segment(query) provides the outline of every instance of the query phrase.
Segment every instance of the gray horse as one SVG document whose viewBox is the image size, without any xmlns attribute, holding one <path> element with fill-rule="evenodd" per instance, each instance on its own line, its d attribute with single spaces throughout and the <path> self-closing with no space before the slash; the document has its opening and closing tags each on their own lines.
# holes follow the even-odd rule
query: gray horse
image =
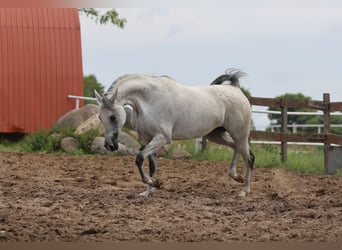
<svg viewBox="0 0 342 250">
<path fill-rule="evenodd" d="M 99 117 L 105 128 L 105 147 L 112 152 L 118 149 L 118 136 L 126 120 L 125 108 L 129 107 L 131 111 L 129 123 L 146 145 L 136 156 L 136 162 L 143 182 L 148 185 L 147 190 L 139 195 L 147 196 L 153 193 L 160 186 L 160 182 L 156 179 L 156 170 L 157 166 L 155 153 L 158 149 L 174 140 L 180 140 L 204 137 L 213 142 L 231 147 L 234 151 L 234 155 L 228 171 L 230 177 L 239 182 L 243 182 L 243 178 L 236 172 L 236 163 L 241 153 L 247 169 L 245 184 L 239 196 L 246 196 L 250 191 L 251 176 L 254 163 L 254 156 L 250 149 L 248 140 L 251 123 L 251 107 L 249 101 L 239 88 L 239 77 L 243 74 L 239 71 L 232 71 L 217 78 L 210 86 L 202 87 L 189 87 L 181 85 L 174 80 L 166 76 L 149 76 L 138 74 L 132 74 L 124 75 L 116 79 L 102 98 L 95 90 L 95 95 L 101 107 Z M 148 157 L 150 176 L 146 174 L 143 164 L 145 157 Z M 227 80 L 232 84 L 221 84 Z"/>
</svg>

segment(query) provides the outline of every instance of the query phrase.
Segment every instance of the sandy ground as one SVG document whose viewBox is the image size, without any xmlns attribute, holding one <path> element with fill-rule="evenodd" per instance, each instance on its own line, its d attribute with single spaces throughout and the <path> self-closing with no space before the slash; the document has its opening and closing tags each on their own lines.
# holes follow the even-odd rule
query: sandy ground
<svg viewBox="0 0 342 250">
<path fill-rule="evenodd" d="M 69 241 L 73 242 L 86 241 L 223 241 L 236 241 L 309 241 L 342 242 L 342 177 L 334 176 L 322 176 L 297 173 L 278 168 L 255 168 L 252 180 L 252 193 L 246 198 L 237 197 L 242 186 L 229 178 L 227 172 L 228 163 L 220 161 L 203 161 L 159 159 L 158 177 L 164 185 L 152 197 L 144 198 L 136 195 L 145 190 L 135 166 L 133 157 L 91 156 L 80 156 L 41 154 L 6 153 L 0 152 L 0 241 L 8 242 L 27 241 Z M 238 166 L 240 171 L 244 170 L 242 166 Z"/>
</svg>

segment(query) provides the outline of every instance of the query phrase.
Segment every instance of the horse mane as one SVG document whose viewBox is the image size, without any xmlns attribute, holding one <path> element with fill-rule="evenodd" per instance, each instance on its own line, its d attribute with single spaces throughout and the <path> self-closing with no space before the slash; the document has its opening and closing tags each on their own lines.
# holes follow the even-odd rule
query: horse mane
<svg viewBox="0 0 342 250">
<path fill-rule="evenodd" d="M 118 86 L 118 85 L 127 80 L 129 80 L 141 77 L 142 76 L 144 75 L 138 74 L 126 74 L 124 75 L 123 75 L 117 78 L 111 85 L 106 92 L 105 95 L 112 94 L 114 94 L 111 92 L 114 92 L 114 87 Z"/>
<path fill-rule="evenodd" d="M 152 75 L 151 76 L 151 77 L 158 78 L 167 78 L 171 80 L 175 80 L 173 78 L 167 75 L 156 76 Z"/>
<path fill-rule="evenodd" d="M 126 74 L 117 78 L 111 85 L 106 92 L 105 95 L 112 94 L 114 94 L 111 92 L 114 92 L 114 87 L 118 86 L 119 85 L 125 81 L 130 80 L 146 77 L 159 78 L 167 78 L 171 80 L 175 80 L 174 79 L 166 75 L 157 76 L 153 75 L 134 74 Z"/>
<path fill-rule="evenodd" d="M 222 82 L 229 81 L 231 85 L 235 86 L 240 88 L 240 85 L 239 78 L 246 75 L 246 73 L 236 69 L 227 69 L 225 73 L 225 74 L 222 75 L 216 78 L 210 85 L 220 85 L 224 83 Z"/>
</svg>

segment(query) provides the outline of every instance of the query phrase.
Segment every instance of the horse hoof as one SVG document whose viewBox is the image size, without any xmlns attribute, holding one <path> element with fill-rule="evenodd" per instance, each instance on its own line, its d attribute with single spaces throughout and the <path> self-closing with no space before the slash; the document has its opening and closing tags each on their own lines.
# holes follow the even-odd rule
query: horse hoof
<svg viewBox="0 0 342 250">
<path fill-rule="evenodd" d="M 143 192 L 139 194 L 139 196 L 144 197 L 148 197 L 152 195 L 155 191 L 156 188 L 154 187 L 149 186 L 146 191 Z"/>
<path fill-rule="evenodd" d="M 148 191 L 143 191 L 145 192 L 139 193 L 140 198 L 141 197 L 148 197 L 152 194 Z"/>
<path fill-rule="evenodd" d="M 246 197 L 247 195 L 246 191 L 242 190 L 244 191 L 242 191 L 239 193 L 239 197 Z"/>
<path fill-rule="evenodd" d="M 162 182 L 156 179 L 155 181 L 154 179 L 151 185 L 153 187 L 160 189 L 162 185 Z"/>
<path fill-rule="evenodd" d="M 232 179 L 239 183 L 243 183 L 244 181 L 243 177 L 240 175 L 230 175 L 231 178 L 234 178 Z"/>
</svg>

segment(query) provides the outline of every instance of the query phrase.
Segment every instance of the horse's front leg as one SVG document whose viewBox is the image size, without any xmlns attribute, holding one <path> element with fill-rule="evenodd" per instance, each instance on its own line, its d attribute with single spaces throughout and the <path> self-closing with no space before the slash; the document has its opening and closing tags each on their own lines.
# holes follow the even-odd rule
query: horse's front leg
<svg viewBox="0 0 342 250">
<path fill-rule="evenodd" d="M 151 177 L 155 177 L 156 164 L 150 160 L 150 164 L 152 163 L 152 165 L 150 165 L 150 170 L 151 175 L 149 177 L 146 173 L 145 169 L 143 165 L 144 159 L 142 151 L 137 155 L 136 159 L 136 163 L 138 167 L 142 180 L 142 182 L 147 184 L 150 186 L 159 188 L 160 186 L 160 182 L 154 178 Z"/>
<path fill-rule="evenodd" d="M 152 177 L 155 177 L 156 167 L 156 159 L 154 155 L 153 156 L 154 152 L 166 144 L 170 142 L 164 135 L 160 134 L 158 134 L 140 151 L 136 158 L 136 163 L 143 182 L 147 184 L 151 187 L 160 188 L 161 183 L 156 179 Z M 148 176 L 145 171 L 143 164 L 144 160 L 148 155 L 149 157 L 150 169 L 150 175 L 152 176 Z"/>
<path fill-rule="evenodd" d="M 152 181 L 155 180 L 159 183 L 159 187 L 161 183 L 157 180 L 156 179 L 156 175 L 155 175 L 157 167 L 156 156 L 156 154 L 154 153 L 148 156 L 149 164 L 150 176 L 152 179 Z M 141 196 L 147 197 L 154 193 L 156 189 L 156 187 L 152 186 L 148 186 L 147 190 L 139 194 Z"/>
</svg>

